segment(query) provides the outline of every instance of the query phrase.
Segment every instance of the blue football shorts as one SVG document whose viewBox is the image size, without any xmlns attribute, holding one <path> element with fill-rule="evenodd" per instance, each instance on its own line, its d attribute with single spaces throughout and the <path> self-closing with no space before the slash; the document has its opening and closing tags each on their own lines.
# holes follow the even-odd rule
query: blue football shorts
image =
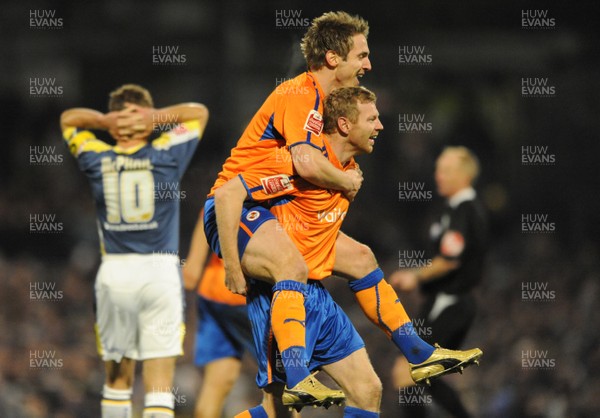
<svg viewBox="0 0 600 418">
<path fill-rule="evenodd" d="M 308 367 L 311 371 L 319 369 L 321 366 L 334 363 L 343 359 L 365 346 L 363 341 L 348 317 L 318 280 L 309 280 L 305 297 L 306 321 L 306 354 L 310 359 Z M 279 351 L 271 328 L 270 313 L 271 301 L 273 292 L 270 284 L 257 280 L 251 279 L 247 296 L 248 312 L 258 359 L 257 384 L 261 389 L 274 382 L 285 383 L 285 375 L 282 361 L 290 359 L 283 359 Z"/>
<path fill-rule="evenodd" d="M 196 332 L 194 358 L 195 365 L 200 367 L 218 359 L 230 357 L 241 359 L 246 350 L 256 359 L 255 349 L 252 338 L 252 334 L 246 305 L 231 305 L 215 302 L 198 295 L 197 302 L 198 321 Z"/>
</svg>

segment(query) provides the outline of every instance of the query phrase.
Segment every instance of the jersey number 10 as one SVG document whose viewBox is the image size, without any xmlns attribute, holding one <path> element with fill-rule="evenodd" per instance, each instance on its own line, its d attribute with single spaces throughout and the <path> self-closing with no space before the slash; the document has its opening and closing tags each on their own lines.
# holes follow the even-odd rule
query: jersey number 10
<svg viewBox="0 0 600 418">
<path fill-rule="evenodd" d="M 153 218 L 155 209 L 154 188 L 154 180 L 152 172 L 143 170 L 132 171 L 112 172 L 103 174 L 103 183 L 104 197 L 107 214 L 107 221 L 112 224 L 127 223 L 147 223 Z"/>
</svg>

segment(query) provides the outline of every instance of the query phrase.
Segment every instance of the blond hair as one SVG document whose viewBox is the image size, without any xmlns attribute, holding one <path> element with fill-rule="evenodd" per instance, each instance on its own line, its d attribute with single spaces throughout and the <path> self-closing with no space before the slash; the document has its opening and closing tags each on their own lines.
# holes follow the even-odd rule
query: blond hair
<svg viewBox="0 0 600 418">
<path fill-rule="evenodd" d="M 326 65 L 326 52 L 332 50 L 345 60 L 348 54 L 354 45 L 352 37 L 357 34 L 362 34 L 367 38 L 369 30 L 368 23 L 362 18 L 358 16 L 352 16 L 347 13 L 342 11 L 325 13 L 319 17 L 315 18 L 301 41 L 301 49 L 310 70 L 318 70 Z"/>
<path fill-rule="evenodd" d="M 479 160 L 475 154 L 471 150 L 464 146 L 449 146 L 444 148 L 440 156 L 451 153 L 457 155 L 460 161 L 462 167 L 465 172 L 470 178 L 471 182 L 474 182 L 480 174 L 480 165 Z"/>
<path fill-rule="evenodd" d="M 372 91 L 360 86 L 354 87 L 344 87 L 333 90 L 326 98 L 324 102 L 324 133 L 329 134 L 336 132 L 339 117 L 347 117 L 353 123 L 357 122 L 359 112 L 357 103 L 370 103 L 376 101 L 376 96 Z"/>
</svg>

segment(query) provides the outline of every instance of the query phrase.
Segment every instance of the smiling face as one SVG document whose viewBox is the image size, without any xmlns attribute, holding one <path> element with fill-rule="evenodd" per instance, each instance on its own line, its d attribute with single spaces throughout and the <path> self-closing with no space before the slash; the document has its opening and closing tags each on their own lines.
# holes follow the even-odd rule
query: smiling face
<svg viewBox="0 0 600 418">
<path fill-rule="evenodd" d="M 358 115 L 355 122 L 349 121 L 348 139 L 348 143 L 352 145 L 355 149 L 357 154 L 369 154 L 373 151 L 376 138 L 381 130 L 383 130 L 383 126 L 379 118 L 379 113 L 374 102 L 369 102 L 365 103 L 357 102 Z"/>
<path fill-rule="evenodd" d="M 369 59 L 369 50 L 366 37 L 362 34 L 357 34 L 352 37 L 353 45 L 347 56 L 343 58 L 330 51 L 333 55 L 334 65 L 337 64 L 335 71 L 336 84 L 341 87 L 351 87 L 359 85 L 359 80 L 366 72 L 371 70 L 371 63 Z"/>
</svg>

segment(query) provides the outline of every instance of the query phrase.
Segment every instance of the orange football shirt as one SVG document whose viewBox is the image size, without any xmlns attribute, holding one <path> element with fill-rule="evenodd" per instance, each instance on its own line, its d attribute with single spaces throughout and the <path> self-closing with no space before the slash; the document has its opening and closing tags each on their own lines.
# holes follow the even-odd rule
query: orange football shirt
<svg viewBox="0 0 600 418">
<path fill-rule="evenodd" d="M 275 200 L 270 210 L 277 218 L 281 228 L 285 230 L 303 256 L 308 266 L 310 279 L 318 280 L 331 276 L 335 260 L 335 245 L 338 233 L 349 208 L 350 203 L 343 193 L 339 191 L 320 188 L 298 177 L 296 181 L 296 189 L 295 194 Z M 324 140 L 325 154 L 334 166 L 344 171 L 357 167 L 353 158 L 344 166 L 338 161 L 325 136 Z"/>
<path fill-rule="evenodd" d="M 323 149 L 323 121 L 322 117 L 324 93 L 313 74 L 306 72 L 281 84 L 271 93 L 249 124 L 224 164 L 209 195 L 213 194 L 214 190 L 236 176 L 241 177 L 248 191 L 249 198 L 261 200 L 287 194 L 294 189 L 288 177 L 293 174 L 293 165 L 289 148 L 299 144 L 309 144 L 319 149 Z M 256 170 L 257 164 L 261 167 L 260 171 Z"/>
</svg>

